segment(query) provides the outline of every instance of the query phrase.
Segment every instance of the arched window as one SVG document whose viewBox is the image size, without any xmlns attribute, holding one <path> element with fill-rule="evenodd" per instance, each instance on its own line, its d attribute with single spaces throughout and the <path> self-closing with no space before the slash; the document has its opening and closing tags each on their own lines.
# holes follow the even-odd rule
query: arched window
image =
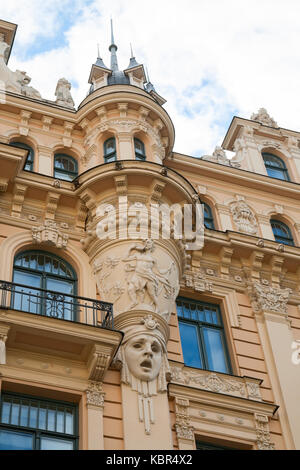
<svg viewBox="0 0 300 470">
<path fill-rule="evenodd" d="M 116 139 L 114 137 L 107 139 L 104 143 L 104 159 L 105 163 L 109 163 L 117 160 L 116 147 Z"/>
<path fill-rule="evenodd" d="M 262 153 L 262 154 L 267 172 L 270 177 L 288 181 L 290 181 L 288 171 L 282 159 L 272 154 L 268 153 Z"/>
<path fill-rule="evenodd" d="M 56 154 L 54 157 L 54 177 L 62 180 L 71 181 L 75 179 L 78 175 L 78 165 L 76 160 L 72 157 L 68 155 L 64 154 Z"/>
<path fill-rule="evenodd" d="M 76 295 L 76 275 L 73 269 L 67 262 L 55 255 L 47 252 L 35 251 L 27 251 L 19 254 L 14 258 L 13 279 L 13 283 L 29 287 L 23 287 L 17 286 L 16 292 L 12 294 L 12 303 L 14 309 L 36 314 L 60 318 L 66 320 L 75 320 L 75 310 L 72 297 L 68 297 L 68 295 Z M 57 294 L 65 294 L 60 296 Z"/>
<path fill-rule="evenodd" d="M 135 155 L 135 159 L 137 160 L 144 161 L 146 160 L 145 148 L 144 143 L 140 140 L 136 138 L 134 138 Z"/>
<path fill-rule="evenodd" d="M 204 206 L 203 210 L 204 214 L 204 224 L 205 228 L 210 229 L 215 229 L 213 217 L 211 209 L 208 204 L 204 203 L 203 206 Z"/>
<path fill-rule="evenodd" d="M 276 242 L 283 244 L 288 245 L 294 246 L 294 241 L 290 230 L 289 227 L 282 222 L 274 219 L 270 220 L 273 232 Z"/>
<path fill-rule="evenodd" d="M 33 171 L 34 159 L 34 150 L 28 145 L 24 143 L 20 142 L 11 142 L 9 145 L 24 149 L 28 151 L 28 155 L 23 169 L 26 171 Z"/>
</svg>

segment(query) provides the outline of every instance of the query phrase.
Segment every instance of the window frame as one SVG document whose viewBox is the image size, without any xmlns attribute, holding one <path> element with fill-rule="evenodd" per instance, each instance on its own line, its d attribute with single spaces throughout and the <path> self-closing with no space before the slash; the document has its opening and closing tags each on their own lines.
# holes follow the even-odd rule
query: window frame
<svg viewBox="0 0 300 470">
<path fill-rule="evenodd" d="M 55 179 L 71 182 L 75 181 L 74 180 L 78 175 L 78 164 L 77 160 L 73 157 L 67 154 L 61 153 L 55 153 L 54 156 L 53 168 L 54 167 L 53 175 Z M 74 171 L 70 170 L 67 170 L 56 167 L 56 160 L 59 158 L 63 158 L 70 162 L 74 164 L 75 169 Z M 72 179 L 67 178 L 63 178 L 62 176 L 63 175 L 69 176 L 68 175 L 72 177 Z M 58 175 L 56 172 L 60 172 L 62 175 Z"/>
<path fill-rule="evenodd" d="M 289 246 L 295 246 L 295 241 L 291 230 L 288 225 L 283 222 L 280 220 L 271 218 L 270 221 L 271 226 L 275 241 L 278 243 L 283 244 Z M 283 228 L 287 231 L 289 235 L 288 237 L 280 235 L 275 235 L 273 224 L 277 224 Z M 289 241 L 292 243 L 287 243 Z"/>
<path fill-rule="evenodd" d="M 116 161 L 117 161 L 117 157 L 116 138 L 114 137 L 108 137 L 103 144 L 103 148 L 104 162 L 106 163 L 110 163 Z M 109 142 L 114 142 L 114 150 L 110 152 L 107 152 L 107 147 Z"/>
<path fill-rule="evenodd" d="M 23 169 L 23 171 L 26 171 L 33 172 L 34 168 L 34 161 L 35 153 L 33 148 L 29 145 L 25 143 L 17 141 L 16 141 L 8 143 L 10 146 L 14 146 L 28 151 L 28 153 Z M 29 165 L 29 168 L 26 168 L 27 165 Z"/>
<path fill-rule="evenodd" d="M 51 289 L 47 288 L 47 279 L 54 280 L 59 280 L 72 282 L 73 286 L 73 293 L 71 294 L 72 298 L 77 296 L 78 280 L 76 272 L 72 266 L 64 259 L 50 252 L 39 250 L 26 250 L 15 255 L 13 263 L 12 282 L 18 284 L 22 284 L 15 281 L 15 273 L 18 272 L 31 274 L 40 276 L 40 287 L 33 287 L 28 284 L 28 288 L 32 287 L 32 290 L 39 289 L 43 291 L 54 291 Z M 17 265 L 16 263 L 19 257 L 26 256 L 30 256 L 33 255 L 38 257 L 39 256 L 49 257 L 52 261 L 54 260 L 59 263 L 63 263 L 73 276 L 72 278 L 54 273 Z M 40 313 L 23 310 L 27 313 L 30 313 L 47 316 L 46 304 L 40 299 L 41 303 L 39 306 Z M 71 321 L 77 321 L 77 315 L 78 315 L 75 304 L 72 310 L 72 317 Z M 12 293 L 11 301 L 13 306 L 15 299 L 15 294 Z M 67 298 L 69 294 L 65 294 L 57 291 Z M 26 292 L 23 293 L 26 297 Z"/>
<path fill-rule="evenodd" d="M 203 212 L 204 219 L 203 221 L 206 229 L 215 230 L 215 224 L 213 214 L 210 205 L 205 202 L 203 202 L 204 209 Z M 209 216 L 207 217 L 205 217 L 205 208 L 209 214 Z M 211 226 L 207 226 L 206 224 L 207 222 L 211 224 Z"/>
<path fill-rule="evenodd" d="M 197 320 L 180 316 L 177 308 L 177 315 L 179 327 L 179 333 L 180 331 L 180 323 L 184 323 L 196 327 L 198 345 L 202 367 L 197 369 L 204 370 L 231 375 L 233 375 L 233 371 L 232 364 L 227 343 L 226 331 L 224 325 L 220 305 L 188 298 L 179 296 L 176 301 L 176 307 L 178 302 L 193 304 L 195 306 L 199 305 L 205 307 L 212 307 L 216 309 L 219 320 L 219 324 L 218 325 L 204 321 Z M 224 361 L 227 367 L 227 371 L 223 372 L 212 369 L 209 368 L 209 364 L 205 341 L 202 330 L 204 327 L 215 329 L 221 332 L 220 336 L 222 347 Z M 183 356 L 185 362 L 182 338 L 180 333 Z M 184 362 L 186 366 L 194 368 L 198 368 L 188 364 Z M 189 309 L 191 311 L 190 306 Z"/>
<path fill-rule="evenodd" d="M 278 179 L 282 181 L 291 181 L 289 174 L 289 172 L 283 159 L 272 153 L 268 152 L 262 152 L 262 156 L 267 173 L 270 178 Z M 272 176 L 269 172 L 269 170 L 275 170 L 280 171 L 283 177 L 282 178 L 274 176 Z M 266 158 L 270 157 L 279 164 L 279 166 L 273 165 L 266 163 Z"/>
<path fill-rule="evenodd" d="M 135 137 L 134 138 L 134 144 L 135 156 L 135 160 L 140 161 L 146 161 L 147 157 L 146 158 L 145 146 L 144 142 L 139 139 Z M 142 144 L 143 151 L 139 151 L 137 148 L 136 143 L 141 144 Z"/>
<path fill-rule="evenodd" d="M 78 404 L 64 401 L 56 400 L 11 392 L 2 391 L 0 395 L 0 430 L 6 431 L 17 432 L 25 434 L 32 435 L 33 449 L 31 450 L 41 450 L 41 437 L 48 437 L 63 440 L 73 441 L 73 450 L 78 450 L 79 444 L 79 409 Z M 21 413 L 19 413 L 19 424 L 3 423 L 2 420 L 2 409 L 4 401 L 6 397 L 16 401 L 19 399 L 21 407 L 22 400 L 35 404 L 39 410 L 44 406 L 44 409 L 49 409 L 47 407 L 52 406 L 69 408 L 73 410 L 74 421 L 73 422 L 73 434 L 62 433 L 45 429 L 33 428 L 29 426 L 21 426 L 20 421 Z M 48 419 L 48 410 L 46 413 L 46 426 Z M 39 411 L 38 412 L 37 421 L 39 418 Z"/>
</svg>

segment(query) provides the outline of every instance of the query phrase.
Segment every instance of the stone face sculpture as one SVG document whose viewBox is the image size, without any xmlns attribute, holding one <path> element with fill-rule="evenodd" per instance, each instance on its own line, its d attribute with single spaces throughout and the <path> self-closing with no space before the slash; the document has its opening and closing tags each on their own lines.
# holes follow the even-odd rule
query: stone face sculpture
<svg viewBox="0 0 300 470">
<path fill-rule="evenodd" d="M 231 210 L 233 217 L 235 223 L 239 231 L 247 233 L 254 235 L 258 233 L 258 227 L 256 219 L 252 211 L 248 205 L 243 201 L 238 201 L 231 204 Z"/>
<path fill-rule="evenodd" d="M 74 102 L 70 92 L 71 88 L 71 83 L 64 78 L 60 78 L 62 79 L 59 79 L 57 84 L 55 93 L 56 99 L 56 104 L 70 108 L 74 108 Z"/>
<path fill-rule="evenodd" d="M 151 433 L 151 424 L 155 423 L 154 414 L 154 406 L 153 397 L 159 393 L 164 393 L 167 389 L 167 379 L 170 375 L 170 370 L 167 355 L 166 345 L 167 341 L 166 333 L 161 326 L 152 315 L 147 315 L 139 319 L 132 321 L 130 325 L 121 327 L 125 333 L 124 340 L 118 354 L 118 360 L 121 365 L 121 382 L 130 386 L 133 391 L 137 392 L 139 407 L 139 415 L 140 421 L 144 422 L 146 435 Z"/>
</svg>

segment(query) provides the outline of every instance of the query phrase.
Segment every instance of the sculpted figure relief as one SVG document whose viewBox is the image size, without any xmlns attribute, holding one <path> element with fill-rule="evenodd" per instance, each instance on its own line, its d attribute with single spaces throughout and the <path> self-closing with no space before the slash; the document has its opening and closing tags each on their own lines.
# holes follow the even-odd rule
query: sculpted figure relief
<svg viewBox="0 0 300 470">
<path fill-rule="evenodd" d="M 3 34 L 0 34 L 0 80 L 3 84 L 6 90 L 21 94 L 25 96 L 31 97 L 37 99 L 42 99 L 41 95 L 37 90 L 30 86 L 28 86 L 31 80 L 31 78 L 27 75 L 25 71 L 16 70 L 15 72 L 11 71 L 6 64 L 6 60 L 9 50 L 10 46 L 5 42 L 5 38 Z"/>
<path fill-rule="evenodd" d="M 59 79 L 57 84 L 55 93 L 56 99 L 56 103 L 62 106 L 65 106 L 70 108 L 74 108 L 74 102 L 70 92 L 71 88 L 71 83 L 64 78 L 60 78 L 62 79 Z"/>
<path fill-rule="evenodd" d="M 259 113 L 253 113 L 251 116 L 251 120 L 257 121 L 267 126 L 274 127 L 278 128 L 278 124 L 274 121 L 274 119 L 270 117 L 270 116 L 265 108 L 260 108 L 258 112 Z"/>
<path fill-rule="evenodd" d="M 128 255 L 123 261 L 127 263 L 125 268 L 126 272 L 130 273 L 128 280 L 128 293 L 132 302 L 129 308 L 131 309 L 144 302 L 146 292 L 149 296 L 155 312 L 158 312 L 158 296 L 162 288 L 165 289 L 166 295 L 171 294 L 173 289 L 168 277 L 174 268 L 174 263 L 172 263 L 168 269 L 160 271 L 157 266 L 157 261 L 152 255 L 154 248 L 154 241 L 149 239 L 142 245 L 138 243 L 133 245 L 129 250 Z"/>
</svg>

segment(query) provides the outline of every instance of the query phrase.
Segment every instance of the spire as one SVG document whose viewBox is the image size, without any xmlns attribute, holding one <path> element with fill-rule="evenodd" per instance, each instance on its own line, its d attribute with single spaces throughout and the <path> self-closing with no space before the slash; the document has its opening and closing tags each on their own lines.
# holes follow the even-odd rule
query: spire
<svg viewBox="0 0 300 470">
<path fill-rule="evenodd" d="M 111 18 L 111 45 L 109 46 L 109 50 L 111 53 L 111 70 L 115 71 L 113 72 L 120 70 L 118 69 L 118 65 L 117 54 L 116 53 L 118 49 L 116 45 L 115 45 L 113 29 L 113 22 Z"/>
<path fill-rule="evenodd" d="M 133 68 L 138 66 L 141 64 L 138 64 L 134 56 L 133 51 L 132 45 L 130 42 L 131 55 L 129 64 L 127 68 L 128 69 Z"/>
<path fill-rule="evenodd" d="M 97 45 L 97 60 L 95 64 L 96 66 L 101 67 L 107 69 L 107 68 L 102 59 L 100 54 L 100 50 L 99 43 Z"/>
</svg>

